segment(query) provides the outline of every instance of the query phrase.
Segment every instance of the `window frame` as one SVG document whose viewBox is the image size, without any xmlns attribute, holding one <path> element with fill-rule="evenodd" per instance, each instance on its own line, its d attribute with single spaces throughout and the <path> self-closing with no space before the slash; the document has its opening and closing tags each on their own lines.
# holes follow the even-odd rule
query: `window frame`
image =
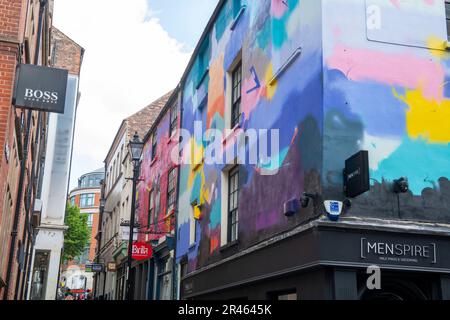
<svg viewBox="0 0 450 320">
<path fill-rule="evenodd" d="M 242 61 L 240 60 L 233 69 L 231 73 L 231 108 L 230 123 L 232 128 L 240 124 L 242 115 L 242 108 L 241 104 L 242 92 Z"/>
<path fill-rule="evenodd" d="M 444 4 L 445 10 L 446 23 L 447 31 L 447 41 L 450 41 L 450 2 L 449 0 L 445 0 Z"/>
<path fill-rule="evenodd" d="M 239 199 L 240 185 L 239 181 L 240 177 L 240 169 L 238 165 L 230 169 L 228 173 L 228 194 L 227 203 L 228 203 L 227 210 L 227 235 L 228 243 L 232 243 L 238 240 L 239 236 L 239 207 L 238 209 Z M 233 198 L 236 194 L 236 198 L 234 202 L 234 206 L 232 208 L 231 204 L 232 196 Z M 235 186 L 233 182 L 236 177 L 237 179 L 237 183 Z M 233 189 L 231 188 L 236 187 Z"/>
<path fill-rule="evenodd" d="M 153 225 L 153 221 L 154 221 L 153 217 L 155 210 L 154 191 L 153 187 L 149 192 L 149 196 L 148 215 L 148 228 L 149 228 Z"/>
<path fill-rule="evenodd" d="M 170 108 L 169 116 L 170 116 L 169 134 L 169 138 L 172 137 L 175 133 L 178 126 L 178 103 L 174 103 Z"/>
<path fill-rule="evenodd" d="M 152 133 L 151 140 L 152 146 L 151 161 L 154 161 L 156 158 L 157 144 L 158 146 L 157 135 L 157 130 L 156 130 Z"/>
<path fill-rule="evenodd" d="M 168 171 L 167 194 L 167 207 L 168 211 L 172 210 L 175 206 L 176 202 L 176 192 L 177 178 L 176 180 L 177 174 L 176 176 L 177 171 L 177 167 L 175 167 Z"/>
<path fill-rule="evenodd" d="M 85 193 L 80 195 L 80 208 L 90 208 L 95 206 L 95 194 L 93 193 Z M 88 199 L 89 200 L 92 200 L 92 203 L 87 204 Z"/>
</svg>

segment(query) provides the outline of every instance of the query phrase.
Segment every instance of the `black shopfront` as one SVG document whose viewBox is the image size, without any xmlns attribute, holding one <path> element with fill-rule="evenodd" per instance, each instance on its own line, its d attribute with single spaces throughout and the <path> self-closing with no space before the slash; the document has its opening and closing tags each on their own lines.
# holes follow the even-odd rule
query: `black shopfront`
<svg viewBox="0 0 450 320">
<path fill-rule="evenodd" d="M 384 222 L 369 223 L 349 218 L 337 223 L 325 220 L 318 220 L 296 229 L 280 237 L 244 250 L 238 250 L 226 259 L 190 274 L 181 279 L 181 299 L 204 300 L 208 299 L 229 300 L 412 300 L 450 300 L 450 229 L 428 225 L 419 225 L 409 226 Z M 368 270 L 369 266 L 378 266 L 381 271 L 381 289 L 370 290 L 366 284 L 369 277 Z"/>
</svg>

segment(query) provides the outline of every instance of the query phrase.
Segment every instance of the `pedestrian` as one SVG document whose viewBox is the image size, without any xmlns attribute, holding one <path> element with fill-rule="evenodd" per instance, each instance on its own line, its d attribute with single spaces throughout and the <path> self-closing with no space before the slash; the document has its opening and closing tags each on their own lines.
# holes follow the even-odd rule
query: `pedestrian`
<svg viewBox="0 0 450 320">
<path fill-rule="evenodd" d="M 70 293 L 66 293 L 65 295 L 65 299 L 63 300 L 74 300 L 74 298 Z"/>
</svg>

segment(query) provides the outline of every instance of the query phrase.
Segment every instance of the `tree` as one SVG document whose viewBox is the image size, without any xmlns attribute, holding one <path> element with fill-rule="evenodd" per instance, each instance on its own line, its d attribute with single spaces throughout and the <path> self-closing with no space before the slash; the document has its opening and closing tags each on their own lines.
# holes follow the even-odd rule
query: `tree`
<svg viewBox="0 0 450 320">
<path fill-rule="evenodd" d="M 66 215 L 65 222 L 68 227 L 68 229 L 65 234 L 64 245 L 64 251 L 63 255 L 64 261 L 69 261 L 74 259 L 82 254 L 88 242 L 89 238 L 88 218 L 87 214 L 81 214 L 79 208 L 75 206 L 69 204 L 66 211 Z"/>
</svg>

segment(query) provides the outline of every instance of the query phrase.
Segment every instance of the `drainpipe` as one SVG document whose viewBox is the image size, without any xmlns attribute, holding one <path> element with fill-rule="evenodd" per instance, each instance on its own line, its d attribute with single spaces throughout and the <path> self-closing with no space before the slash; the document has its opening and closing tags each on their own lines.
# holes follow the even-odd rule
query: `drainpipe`
<svg viewBox="0 0 450 320">
<path fill-rule="evenodd" d="M 178 300 L 178 296 L 177 265 L 177 254 L 178 232 L 178 224 L 179 204 L 179 200 L 181 168 L 181 163 L 177 171 L 176 207 L 174 222 L 175 223 L 174 246 L 174 259 L 172 267 L 172 300 Z M 183 90 L 182 92 L 183 86 L 181 82 L 178 87 L 179 89 L 178 97 L 179 99 L 179 112 L 180 116 L 179 117 L 180 125 L 180 129 L 182 125 L 183 105 Z"/>
<path fill-rule="evenodd" d="M 19 289 L 20 279 L 22 275 L 22 285 L 20 291 L 20 299 L 23 299 L 22 293 L 23 293 L 28 268 L 29 258 L 30 254 L 29 254 L 32 232 L 31 220 L 34 209 L 35 198 L 32 194 L 32 187 L 30 183 L 29 185 L 27 201 L 28 212 L 26 212 L 25 222 L 25 226 L 23 232 L 22 239 L 27 239 L 26 250 L 24 253 L 26 255 L 23 267 L 23 271 L 21 272 L 19 264 L 17 268 L 16 287 L 14 296 L 14 300 L 17 300 Z M 39 157 L 36 157 L 36 160 L 34 164 L 32 164 L 32 172 L 30 180 L 33 184 L 36 176 L 36 163 L 39 163 Z M 39 133 L 42 129 L 41 124 L 41 112 L 38 116 L 37 128 L 36 132 Z M 40 135 L 37 134 L 35 138 L 34 144 L 37 145 L 39 140 Z"/>
<path fill-rule="evenodd" d="M 99 215 L 98 225 L 97 240 L 97 246 L 98 250 L 96 258 L 96 263 L 98 264 L 100 260 L 101 248 L 101 242 L 103 231 L 102 225 L 104 210 L 104 204 L 101 202 L 106 201 L 105 196 L 105 181 L 103 180 L 101 184 L 101 194 L 100 198 Z M 94 288 L 93 297 L 96 298 L 97 296 L 97 286 L 99 281 L 100 283 L 100 273 L 96 273 L 95 275 L 94 282 Z M 106 162 L 105 164 L 105 174 L 106 172 Z"/>
<path fill-rule="evenodd" d="M 16 200 L 15 214 L 14 218 L 13 227 L 11 234 L 11 238 L 6 280 L 6 287 L 4 291 L 3 299 L 8 301 L 8 296 L 10 289 L 10 285 L 13 261 L 18 231 L 18 226 L 20 215 L 22 202 L 25 173 L 29 149 L 32 113 L 32 109 L 29 109 L 27 113 L 27 118 L 25 138 L 23 149 L 23 156 L 21 162 L 21 169 L 19 177 L 18 192 Z M 42 27 L 42 22 L 47 0 L 40 0 L 40 7 L 39 14 L 37 40 L 34 60 L 34 64 L 38 66 L 39 58 L 39 52 L 41 47 Z"/>
</svg>

